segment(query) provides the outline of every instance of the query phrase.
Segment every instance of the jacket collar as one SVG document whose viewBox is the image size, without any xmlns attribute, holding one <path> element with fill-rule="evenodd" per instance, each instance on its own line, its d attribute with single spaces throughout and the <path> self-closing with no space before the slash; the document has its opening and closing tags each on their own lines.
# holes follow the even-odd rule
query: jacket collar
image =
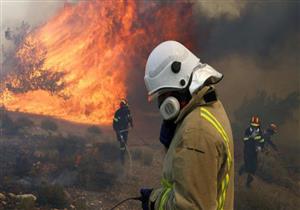
<svg viewBox="0 0 300 210">
<path fill-rule="evenodd" d="M 182 109 L 181 110 L 177 118 L 176 117 L 175 123 L 177 124 L 187 115 L 197 107 L 205 104 L 209 104 L 214 102 L 216 101 L 210 101 L 208 102 L 204 100 L 204 96 L 209 93 L 214 92 L 215 92 L 215 88 L 212 86 L 205 86 L 197 92 L 192 95 L 192 98 L 186 106 Z"/>
</svg>

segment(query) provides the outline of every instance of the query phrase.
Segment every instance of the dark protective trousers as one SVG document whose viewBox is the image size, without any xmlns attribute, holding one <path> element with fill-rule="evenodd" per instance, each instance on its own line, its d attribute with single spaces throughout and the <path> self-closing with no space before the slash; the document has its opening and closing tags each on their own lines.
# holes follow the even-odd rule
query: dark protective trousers
<svg viewBox="0 0 300 210">
<path fill-rule="evenodd" d="M 246 172 L 251 174 L 255 174 L 255 173 L 257 169 L 257 152 L 255 151 L 251 151 L 253 150 L 248 151 L 247 148 L 245 148 L 244 155 L 245 170 Z"/>
<path fill-rule="evenodd" d="M 119 141 L 120 145 L 120 159 L 122 164 L 126 163 L 125 162 L 125 158 L 126 148 L 128 136 L 128 131 L 119 131 L 121 132 L 116 132 L 117 140 Z"/>
<path fill-rule="evenodd" d="M 239 175 L 242 175 L 244 172 L 248 173 L 246 184 L 247 187 L 250 187 L 250 185 L 253 180 L 253 176 L 255 173 L 257 169 L 257 151 L 250 147 L 245 146 L 244 151 L 244 163 L 239 170 Z"/>
</svg>

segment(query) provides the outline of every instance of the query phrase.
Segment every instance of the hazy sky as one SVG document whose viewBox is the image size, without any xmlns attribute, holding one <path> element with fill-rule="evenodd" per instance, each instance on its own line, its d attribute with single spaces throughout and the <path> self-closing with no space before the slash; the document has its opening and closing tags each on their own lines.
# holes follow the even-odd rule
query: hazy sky
<svg viewBox="0 0 300 210">
<path fill-rule="evenodd" d="M 45 0 L 41 1 L 35 0 L 28 0 L 24 1 L 18 0 L 1 0 L 1 12 L 2 24 L 2 28 L 8 26 L 15 25 L 23 21 L 29 22 L 30 24 L 35 26 L 44 22 L 56 12 L 59 8 L 63 7 L 65 0 L 51 0 L 49 1 Z"/>
</svg>

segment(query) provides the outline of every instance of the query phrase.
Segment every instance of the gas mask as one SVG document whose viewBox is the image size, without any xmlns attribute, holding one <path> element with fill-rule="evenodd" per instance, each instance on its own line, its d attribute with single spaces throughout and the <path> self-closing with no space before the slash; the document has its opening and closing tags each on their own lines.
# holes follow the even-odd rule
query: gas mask
<svg viewBox="0 0 300 210">
<path fill-rule="evenodd" d="M 171 93 L 169 92 L 159 97 L 158 104 L 161 116 L 163 117 L 163 122 L 161 126 L 160 135 L 160 142 L 164 145 L 166 149 L 168 149 L 175 133 L 176 127 L 177 126 L 174 121 L 175 119 L 179 114 L 181 107 L 179 100 L 177 99 L 179 94 L 175 92 Z"/>
<path fill-rule="evenodd" d="M 189 90 L 182 90 L 180 91 L 176 91 L 167 93 L 160 96 L 158 102 L 160 113 L 164 120 L 161 126 L 160 135 L 160 142 L 168 149 L 174 136 L 177 125 L 174 121 L 179 114 L 181 109 L 188 103 L 191 98 L 191 96 L 188 91 Z"/>
<path fill-rule="evenodd" d="M 180 105 L 179 100 L 172 96 L 169 96 L 164 100 L 160 106 L 160 113 L 162 116 L 164 120 L 171 120 L 178 116 L 178 115 L 180 111 Z"/>
<path fill-rule="evenodd" d="M 191 94 L 190 94 L 188 89 L 184 89 L 182 90 L 172 91 L 161 94 L 158 98 L 158 105 L 162 118 L 167 121 L 174 120 L 179 114 L 181 109 L 189 102 L 191 98 Z"/>
</svg>

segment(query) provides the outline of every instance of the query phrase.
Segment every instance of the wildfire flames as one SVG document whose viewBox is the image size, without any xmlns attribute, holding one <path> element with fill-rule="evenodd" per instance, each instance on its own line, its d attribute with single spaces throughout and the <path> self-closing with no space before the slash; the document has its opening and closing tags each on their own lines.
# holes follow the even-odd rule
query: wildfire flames
<svg viewBox="0 0 300 210">
<path fill-rule="evenodd" d="M 158 5 L 158 3 L 130 1 L 85 1 L 74 5 L 67 5 L 45 24 L 29 33 L 17 50 L 16 57 L 20 63 L 17 68 L 23 65 L 29 74 L 26 85 L 30 87 L 21 91 L 15 91 L 8 87 L 20 88 L 20 81 L 25 84 L 22 77 L 26 73 L 19 72 L 19 76 L 15 73 L 7 76 L 4 82 L 7 86 L 2 89 L 1 98 L 5 107 L 9 110 L 46 115 L 81 123 L 95 123 L 105 125 L 111 123 L 113 114 L 119 103 L 120 99 L 127 96 L 128 84 L 133 83 L 128 76 L 135 71 L 142 71 L 148 54 L 155 45 L 164 40 L 171 39 L 179 40 L 188 44 L 189 40 L 187 27 L 190 26 L 191 4 L 178 4 L 174 5 L 168 4 Z M 49 84 L 49 80 L 54 81 Z"/>
</svg>

